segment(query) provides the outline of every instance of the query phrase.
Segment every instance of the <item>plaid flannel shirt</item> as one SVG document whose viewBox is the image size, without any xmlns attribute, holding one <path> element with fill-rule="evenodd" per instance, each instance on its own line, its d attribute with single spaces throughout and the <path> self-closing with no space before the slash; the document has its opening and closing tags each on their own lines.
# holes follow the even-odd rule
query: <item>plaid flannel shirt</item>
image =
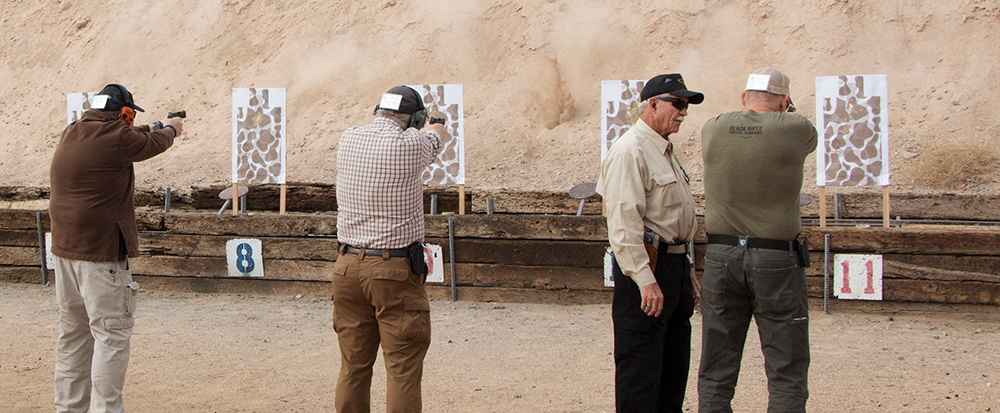
<svg viewBox="0 0 1000 413">
<path fill-rule="evenodd" d="M 338 206 L 337 233 L 339 242 L 357 247 L 384 249 L 402 248 L 414 242 L 423 241 L 424 235 L 422 172 L 430 165 L 441 150 L 441 137 L 436 133 L 422 133 L 414 128 L 403 130 L 392 120 L 377 116 L 369 125 L 348 128 L 340 138 L 336 162 L 337 173 L 336 192 Z"/>
</svg>

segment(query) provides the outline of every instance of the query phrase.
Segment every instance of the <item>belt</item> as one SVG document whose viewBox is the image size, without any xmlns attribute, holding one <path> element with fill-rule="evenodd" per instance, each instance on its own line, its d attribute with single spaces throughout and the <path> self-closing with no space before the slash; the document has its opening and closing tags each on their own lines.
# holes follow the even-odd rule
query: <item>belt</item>
<svg viewBox="0 0 1000 413">
<path fill-rule="evenodd" d="M 408 257 L 408 248 L 397 248 L 395 249 L 389 249 L 385 250 L 381 249 L 365 249 L 364 256 L 382 256 L 384 251 L 388 251 L 388 257 Z M 348 245 L 344 245 L 343 252 L 347 254 L 358 254 L 362 249 Z"/>
<path fill-rule="evenodd" d="M 667 254 L 687 254 L 687 243 L 677 244 L 670 244 L 665 242 L 661 242 L 656 250 L 661 251 L 666 251 Z"/>
<path fill-rule="evenodd" d="M 745 246 L 749 248 L 755 248 L 790 251 L 799 251 L 798 243 L 794 240 L 789 241 L 785 240 L 779 240 L 760 238 L 744 237 L 721 234 L 707 234 L 707 244 L 721 244 L 733 246 Z"/>
</svg>

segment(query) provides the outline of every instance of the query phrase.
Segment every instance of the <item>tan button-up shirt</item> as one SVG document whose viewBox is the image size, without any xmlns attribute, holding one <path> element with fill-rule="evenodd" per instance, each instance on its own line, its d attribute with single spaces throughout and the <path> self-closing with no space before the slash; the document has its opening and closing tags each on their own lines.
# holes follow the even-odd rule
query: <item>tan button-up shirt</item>
<svg viewBox="0 0 1000 413">
<path fill-rule="evenodd" d="M 683 243 L 693 239 L 696 229 L 695 205 L 686 174 L 672 149 L 672 143 L 658 134 L 645 123 L 640 120 L 612 145 L 602 165 L 602 169 L 597 184 L 597 190 L 602 196 L 607 207 L 607 222 L 609 242 L 616 259 L 624 275 L 629 276 L 641 287 L 656 282 L 649 264 L 649 258 L 643 246 L 644 227 L 648 227 L 662 237 L 662 241 L 670 243 Z"/>
</svg>

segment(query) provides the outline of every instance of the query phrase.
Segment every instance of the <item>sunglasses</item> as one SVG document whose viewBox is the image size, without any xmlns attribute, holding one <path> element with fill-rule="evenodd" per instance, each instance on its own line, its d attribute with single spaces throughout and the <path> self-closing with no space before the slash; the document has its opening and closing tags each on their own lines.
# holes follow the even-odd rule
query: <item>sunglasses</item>
<svg viewBox="0 0 1000 413">
<path fill-rule="evenodd" d="M 663 98 L 658 97 L 657 100 L 669 102 L 678 110 L 681 111 L 688 109 L 689 103 L 680 99 L 668 97 L 661 97 Z"/>
</svg>

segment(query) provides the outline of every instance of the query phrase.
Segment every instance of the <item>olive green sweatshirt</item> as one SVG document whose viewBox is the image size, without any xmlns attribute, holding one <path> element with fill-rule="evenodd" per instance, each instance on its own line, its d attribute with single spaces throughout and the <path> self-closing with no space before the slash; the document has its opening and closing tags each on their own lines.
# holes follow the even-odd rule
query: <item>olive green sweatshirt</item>
<svg viewBox="0 0 1000 413">
<path fill-rule="evenodd" d="M 817 148 L 817 132 L 813 124 L 801 115 L 779 112 L 736 111 L 722 114 L 709 120 L 702 129 L 702 155 L 704 159 L 704 182 L 706 201 L 705 224 L 708 233 L 786 240 L 794 239 L 800 233 L 801 219 L 799 196 L 803 181 L 804 159 Z"/>
</svg>

